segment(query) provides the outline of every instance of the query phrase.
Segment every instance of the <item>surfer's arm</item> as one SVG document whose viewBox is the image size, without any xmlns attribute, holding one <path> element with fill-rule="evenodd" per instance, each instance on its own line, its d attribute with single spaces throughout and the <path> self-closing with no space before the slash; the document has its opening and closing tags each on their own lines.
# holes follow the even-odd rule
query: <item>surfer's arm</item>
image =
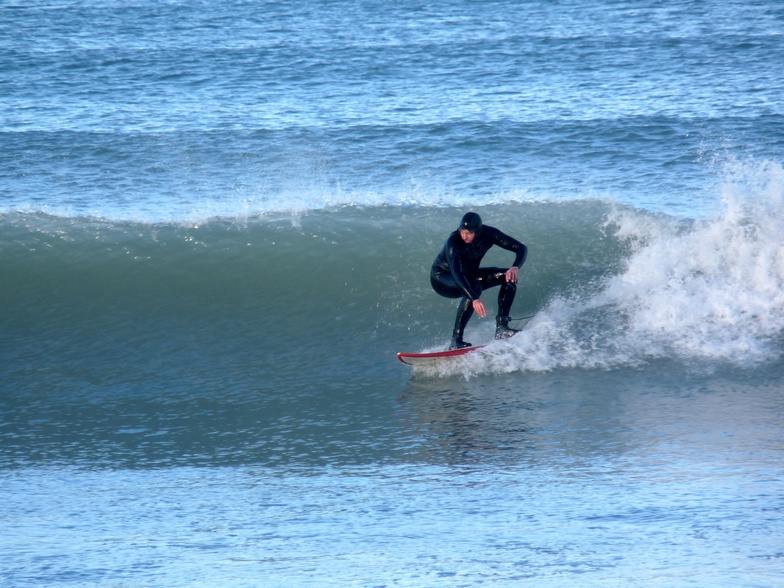
<svg viewBox="0 0 784 588">
<path fill-rule="evenodd" d="M 522 243 L 518 242 L 520 247 L 516 252 L 516 257 L 514 262 L 513 267 L 520 269 L 527 259 L 528 249 L 526 245 Z"/>
<path fill-rule="evenodd" d="M 500 247 L 515 253 L 515 259 L 513 265 L 506 273 L 506 280 L 509 282 L 516 282 L 519 274 L 519 270 L 525 262 L 527 257 L 528 249 L 526 245 L 496 229 L 494 232 L 494 243 Z"/>
<path fill-rule="evenodd" d="M 447 244 L 446 251 L 446 256 L 450 272 L 456 284 L 472 302 L 476 302 L 480 298 L 480 293 L 476 292 L 466 277 L 464 271 L 461 257 L 450 237 L 450 239 Z M 459 234 L 455 233 L 458 239 Z"/>
<path fill-rule="evenodd" d="M 511 251 L 515 253 L 515 260 L 512 266 L 520 269 L 526 260 L 528 251 L 527 246 L 515 239 L 504 234 L 499 231 L 496 243 L 501 248 Z"/>
</svg>

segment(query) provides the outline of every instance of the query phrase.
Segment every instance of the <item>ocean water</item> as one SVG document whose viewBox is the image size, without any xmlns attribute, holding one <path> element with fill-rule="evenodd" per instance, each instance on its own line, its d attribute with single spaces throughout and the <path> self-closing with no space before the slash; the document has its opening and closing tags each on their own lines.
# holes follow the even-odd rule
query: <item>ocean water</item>
<svg viewBox="0 0 784 588">
<path fill-rule="evenodd" d="M 581 586 L 784 587 L 784 63 L 784 6 L 780 2 L 583 0 L 543 1 L 128 1 L 0 1 L 0 585 L 14 587 Z M 413 370 L 395 359 L 396 352 L 440 349 L 447 345 L 456 306 L 429 289 L 429 267 L 447 236 L 469 209 L 530 247 L 512 314 L 530 320 L 514 339 L 492 343 L 493 321 L 473 318 L 465 335 L 485 349 L 435 368 Z M 510 263 L 504 251 L 491 251 L 487 264 Z"/>
</svg>

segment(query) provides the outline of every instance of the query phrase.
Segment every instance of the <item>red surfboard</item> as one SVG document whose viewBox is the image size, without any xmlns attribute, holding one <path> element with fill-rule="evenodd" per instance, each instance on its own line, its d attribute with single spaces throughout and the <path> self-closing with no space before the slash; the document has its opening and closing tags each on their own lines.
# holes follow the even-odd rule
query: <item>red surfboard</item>
<svg viewBox="0 0 784 588">
<path fill-rule="evenodd" d="M 400 361 L 411 366 L 422 366 L 433 365 L 444 359 L 459 357 L 477 350 L 483 348 L 484 345 L 475 346 L 445 351 L 425 353 L 398 353 L 397 356 Z"/>
</svg>

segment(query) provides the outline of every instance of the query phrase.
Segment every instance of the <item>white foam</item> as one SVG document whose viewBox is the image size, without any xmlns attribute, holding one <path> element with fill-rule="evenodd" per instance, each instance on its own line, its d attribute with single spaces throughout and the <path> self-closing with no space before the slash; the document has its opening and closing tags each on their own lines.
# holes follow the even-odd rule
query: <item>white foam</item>
<svg viewBox="0 0 784 588">
<path fill-rule="evenodd" d="M 667 358 L 687 363 L 727 363 L 738 366 L 751 366 L 780 357 L 784 318 L 784 169 L 781 164 L 767 162 L 752 164 L 736 164 L 726 171 L 721 194 L 722 210 L 716 219 L 685 224 L 680 220 L 619 208 L 608 214 L 605 230 L 630 248 L 623 271 L 607 279 L 598 293 L 582 297 L 554 298 L 523 331 L 509 342 L 495 343 L 460 367 L 463 374 L 524 370 L 541 371 L 564 367 L 607 368 L 640 364 L 654 359 Z"/>
</svg>

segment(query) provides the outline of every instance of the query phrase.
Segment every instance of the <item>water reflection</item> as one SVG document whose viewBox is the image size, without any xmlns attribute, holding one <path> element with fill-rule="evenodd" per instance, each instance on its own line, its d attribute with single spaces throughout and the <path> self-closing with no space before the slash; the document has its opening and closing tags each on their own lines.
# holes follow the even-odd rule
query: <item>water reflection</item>
<svg viewBox="0 0 784 588">
<path fill-rule="evenodd" d="M 136 468 L 259 465 L 289 469 L 381 464 L 486 465 L 558 468 L 565 475 L 614 470 L 644 463 L 708 461 L 741 463 L 750 456 L 771 461 L 781 458 L 784 405 L 782 366 L 738 374 L 693 374 L 666 364 L 635 371 L 564 370 L 541 374 L 518 373 L 478 378 L 369 377 L 348 382 L 326 382 L 319 388 L 306 384 L 278 389 L 267 386 L 194 386 L 187 390 L 147 392 L 95 386 L 95 391 L 45 388 L 0 396 L 0 467 L 18 467 L 42 464 L 71 464 L 86 467 Z"/>
<path fill-rule="evenodd" d="M 722 451 L 737 451 L 739 446 L 771 445 L 773 432 L 784 425 L 781 379 L 770 372 L 705 376 L 663 364 L 636 371 L 563 370 L 555 374 L 515 374 L 467 380 L 463 378 L 439 379 L 411 378 L 399 403 L 411 437 L 418 439 L 417 451 L 411 458 L 428 462 L 457 464 L 536 465 L 560 466 L 569 471 L 623 468 L 632 460 L 654 463 L 669 459 L 692 459 L 696 453 L 717 455 Z M 726 441 L 733 436 L 734 450 Z"/>
<path fill-rule="evenodd" d="M 424 442 L 421 459 L 456 463 L 487 462 L 515 464 L 524 461 L 535 462 L 542 459 L 575 460 L 588 458 L 625 442 L 619 438 L 623 432 L 613 411 L 601 410 L 597 405 L 595 391 L 607 374 L 591 374 L 576 372 L 571 374 L 508 375 L 480 380 L 451 379 L 447 380 L 411 380 L 401 401 L 412 427 Z M 612 386 L 602 385 L 603 394 L 602 403 L 613 402 Z"/>
</svg>

